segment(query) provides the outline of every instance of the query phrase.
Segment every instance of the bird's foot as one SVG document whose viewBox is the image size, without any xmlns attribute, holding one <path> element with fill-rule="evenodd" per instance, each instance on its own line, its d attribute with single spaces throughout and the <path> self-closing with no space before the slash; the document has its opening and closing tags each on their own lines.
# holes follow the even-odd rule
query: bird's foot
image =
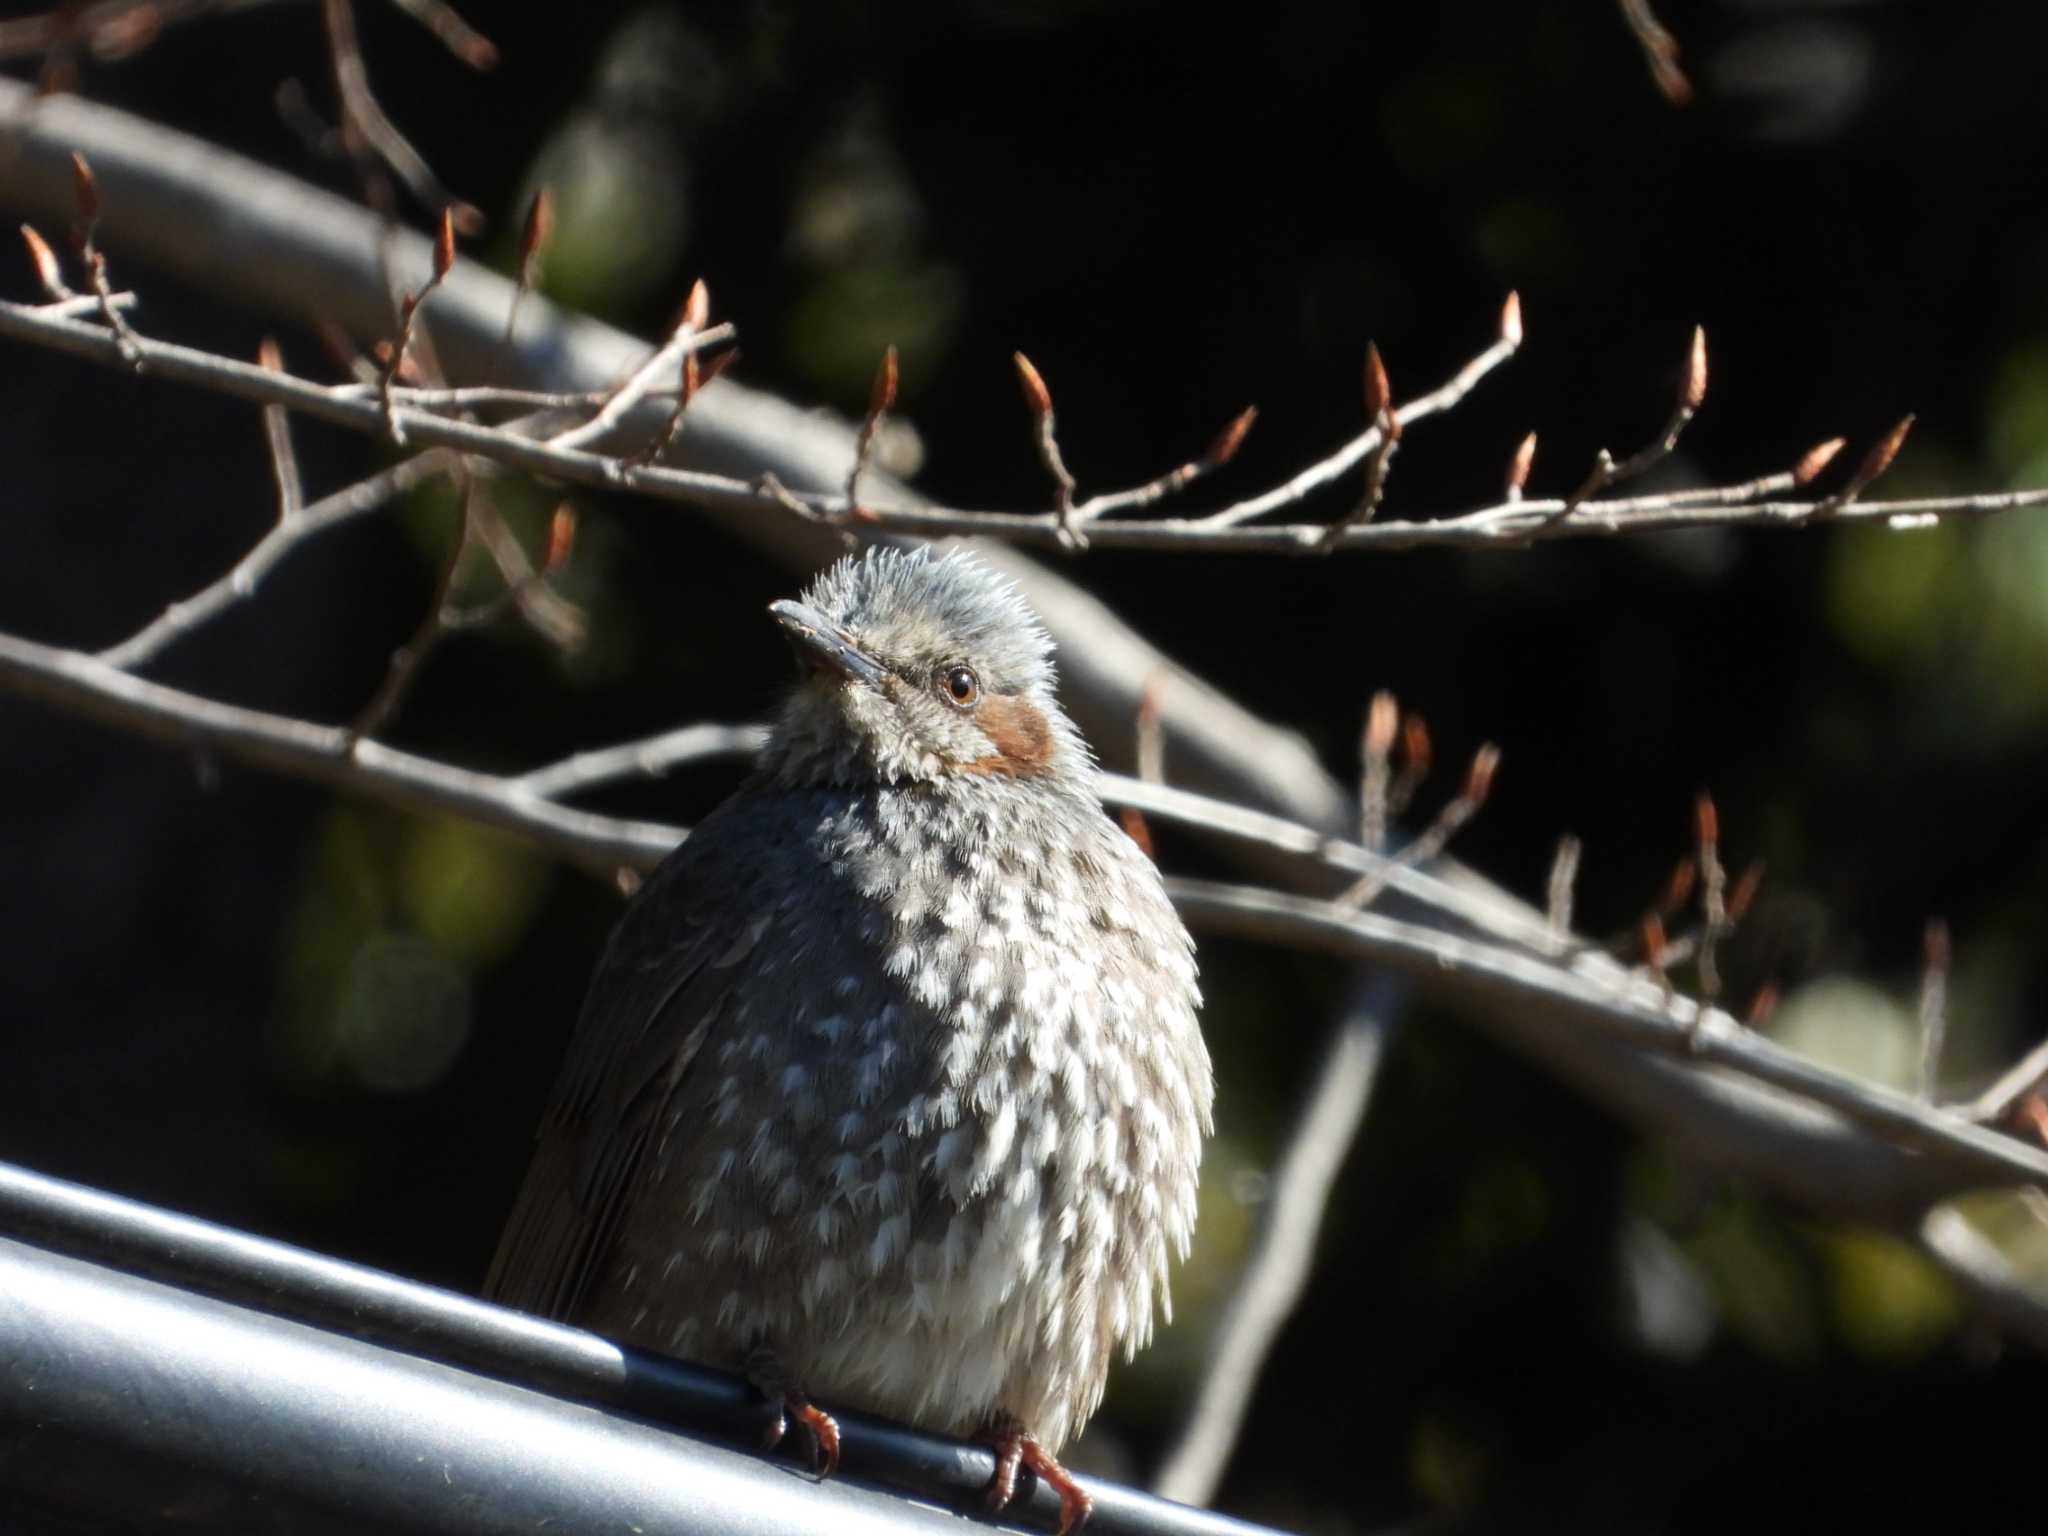
<svg viewBox="0 0 2048 1536">
<path fill-rule="evenodd" d="M 996 1452 L 996 1471 L 987 1491 L 986 1502 L 991 1512 L 1001 1512 L 1015 1497 L 1017 1476 L 1020 1468 L 1026 1469 L 1056 1493 L 1060 1506 L 1058 1536 L 1071 1536 L 1087 1521 L 1092 1511 L 1092 1499 L 1051 1452 L 1014 1422 L 1000 1423 L 990 1432 Z"/>
<path fill-rule="evenodd" d="M 832 1477 L 838 1468 L 841 1440 L 839 1425 L 833 1416 L 812 1402 L 806 1394 L 788 1384 L 772 1352 L 759 1348 L 748 1357 L 746 1373 L 751 1383 L 767 1397 L 774 1407 L 763 1437 L 764 1449 L 774 1449 L 785 1439 L 791 1418 L 803 1429 L 811 1442 L 813 1469 L 821 1479 Z"/>
</svg>

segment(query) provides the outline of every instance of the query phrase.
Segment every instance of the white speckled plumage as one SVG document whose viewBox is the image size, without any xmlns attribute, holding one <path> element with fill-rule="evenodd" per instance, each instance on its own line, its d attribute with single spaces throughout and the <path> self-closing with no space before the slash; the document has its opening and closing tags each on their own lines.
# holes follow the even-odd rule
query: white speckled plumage
<svg viewBox="0 0 2048 1536">
<path fill-rule="evenodd" d="M 887 668 L 885 676 L 818 670 L 793 692 L 754 776 L 662 866 L 622 920 L 593 985 L 535 1161 L 492 1273 L 492 1294 L 660 1350 L 733 1368 L 764 1343 L 809 1394 L 961 1434 L 1013 1420 L 1056 1449 L 1097 1407 L 1112 1355 L 1142 1346 L 1168 1302 L 1168 1269 L 1190 1244 L 1212 1094 L 1191 945 L 1150 863 L 1100 809 L 1085 746 L 1055 704 L 1049 640 L 1018 595 L 971 558 L 916 552 L 842 561 L 806 593 L 807 612 Z M 947 697 L 948 669 L 967 665 L 978 683 L 975 708 Z"/>
</svg>

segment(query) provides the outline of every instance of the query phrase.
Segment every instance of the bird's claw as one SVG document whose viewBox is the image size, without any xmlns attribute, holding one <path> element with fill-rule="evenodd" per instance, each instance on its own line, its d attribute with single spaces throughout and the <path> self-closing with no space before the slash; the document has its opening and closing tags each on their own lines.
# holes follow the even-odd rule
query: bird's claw
<svg viewBox="0 0 2048 1536">
<path fill-rule="evenodd" d="M 800 1393 L 786 1392 L 774 1407 L 763 1436 L 763 1450 L 773 1450 L 785 1440 L 791 1417 L 806 1431 L 811 1444 L 813 1469 L 821 1479 L 828 1479 L 836 1473 L 840 1457 L 841 1435 L 836 1419 Z"/>
<path fill-rule="evenodd" d="M 1033 1437 L 1016 1428 L 1001 1429 L 995 1438 L 996 1468 L 986 1494 L 986 1503 L 991 1512 L 1002 1512 L 1015 1497 L 1018 1470 L 1026 1469 L 1052 1489 L 1059 1498 L 1060 1514 L 1057 1536 L 1071 1536 L 1087 1521 L 1092 1511 L 1092 1499 L 1053 1455 Z"/>
</svg>

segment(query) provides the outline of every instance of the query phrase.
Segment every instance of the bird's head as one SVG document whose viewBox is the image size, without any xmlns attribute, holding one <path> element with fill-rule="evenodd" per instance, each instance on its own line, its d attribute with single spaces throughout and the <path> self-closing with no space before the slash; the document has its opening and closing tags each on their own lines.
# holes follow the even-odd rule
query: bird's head
<svg viewBox="0 0 2048 1536">
<path fill-rule="evenodd" d="M 993 779 L 1054 785 L 1086 777 L 1088 750 L 1055 701 L 1050 637 L 1012 584 L 968 554 L 876 547 L 832 565 L 797 601 L 777 601 L 769 609 L 785 631 L 804 673 L 763 753 L 765 768 L 785 783 L 947 783 Z"/>
</svg>

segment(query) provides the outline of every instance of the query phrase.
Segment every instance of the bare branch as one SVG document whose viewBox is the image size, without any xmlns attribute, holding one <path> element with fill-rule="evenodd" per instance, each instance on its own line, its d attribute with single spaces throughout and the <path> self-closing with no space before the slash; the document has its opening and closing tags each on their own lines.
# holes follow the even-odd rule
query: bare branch
<svg viewBox="0 0 2048 1536">
<path fill-rule="evenodd" d="M 1857 499 L 1861 492 L 1888 471 L 1914 425 L 1915 417 L 1909 413 L 1897 423 L 1889 433 L 1872 447 L 1844 487 L 1822 504 L 1818 510 L 1822 515 L 1835 516 Z"/>
<path fill-rule="evenodd" d="M 1172 878 L 1168 890 L 1189 921 L 1247 936 L 1315 948 L 1400 969 L 1426 988 L 1474 1005 L 1473 1017 L 1491 1027 L 1532 1024 L 1540 1012 L 1613 1034 L 1642 1049 L 1733 1071 L 1833 1111 L 1898 1146 L 1925 1155 L 1944 1170 L 1931 1184 L 1958 1193 L 1976 1183 L 2017 1183 L 2048 1190 L 2048 1155 L 1887 1087 L 1848 1078 L 1745 1029 L 1730 1016 L 1662 987 L 1640 974 L 1615 973 L 1583 955 L 1568 965 L 1335 903 L 1250 887 Z M 1899 1211 L 1912 1211 L 1930 1184 L 1924 1179 L 1904 1178 L 1886 1190 L 1860 1192 Z"/>
<path fill-rule="evenodd" d="M 579 753 L 508 781 L 514 792 L 546 800 L 560 800 L 628 778 L 659 778 L 677 766 L 722 757 L 751 757 L 767 739 L 765 726 L 700 723 L 613 747 Z"/>
<path fill-rule="evenodd" d="M 858 519 L 863 516 L 859 495 L 859 482 L 870 461 L 885 417 L 895 404 L 898 386 L 898 353 L 892 343 L 886 349 L 873 380 L 868 408 L 856 440 L 854 462 L 848 474 L 845 493 L 849 516 Z"/>
<path fill-rule="evenodd" d="M 1582 851 L 1580 840 L 1571 834 L 1565 834 L 1558 840 L 1547 884 L 1546 914 L 1553 929 L 1561 935 L 1571 932 L 1575 883 Z"/>
<path fill-rule="evenodd" d="M 1670 455 L 1684 429 L 1704 402 L 1707 380 L 1706 342 L 1703 327 L 1696 327 L 1673 409 L 1657 439 L 1624 460 L 1616 462 L 1605 447 L 1598 451 L 1592 471 L 1573 494 L 1567 498 L 1559 517 L 1569 517 L 1581 504 L 1610 486 L 1641 475 Z"/>
<path fill-rule="evenodd" d="M 1200 458 L 1186 463 L 1151 481 L 1128 490 L 1096 496 L 1075 509 L 1076 519 L 1085 522 L 1115 513 L 1141 509 L 1182 491 L 1199 479 L 1227 465 L 1237 454 L 1257 418 L 1257 407 L 1249 406 L 1221 429 Z"/>
<path fill-rule="evenodd" d="M 247 763 L 318 782 L 349 788 L 402 808 L 452 814 L 515 833 L 581 866 L 608 876 L 619 866 L 649 867 L 683 835 L 680 828 L 582 813 L 512 789 L 506 780 L 397 751 L 371 740 L 352 744 L 351 731 L 221 703 L 135 677 L 93 656 L 0 635 L 0 689 L 42 700 L 180 748 L 203 747 Z"/>
<path fill-rule="evenodd" d="M 588 422 L 546 440 L 556 448 L 579 448 L 602 439 L 624 420 L 654 387 L 657 377 L 696 351 L 698 335 L 708 317 L 708 292 L 700 279 L 692 288 L 682 312 L 664 345 L 654 350 L 635 372 L 607 399 L 603 407 Z"/>
<path fill-rule="evenodd" d="M 1367 1112 L 1387 1038 L 1395 990 L 1382 978 L 1362 982 L 1348 1003 L 1313 1080 L 1310 1097 L 1277 1164 L 1258 1237 L 1215 1331 L 1193 1403 L 1151 1486 L 1160 1496 L 1200 1506 L 1212 1498 L 1237 1440 L 1260 1374 L 1282 1327 L 1297 1306 L 1311 1274 L 1322 1223 L 1335 1182 Z"/>
<path fill-rule="evenodd" d="M 469 24 L 444 0 L 391 0 L 397 8 L 421 23 L 456 57 L 471 68 L 481 71 L 493 69 L 500 59 L 496 46 Z"/>
<path fill-rule="evenodd" d="M 292 519 L 280 521 L 224 575 L 186 600 L 171 604 L 159 617 L 124 641 L 99 653 L 98 661 L 116 669 L 130 669 L 144 664 L 178 639 L 204 625 L 238 601 L 253 596 L 263 578 L 299 544 L 333 526 L 376 509 L 449 468 L 450 456 L 432 449 L 302 508 Z"/>
<path fill-rule="evenodd" d="M 1994 1083 L 1975 1099 L 1957 1107 L 1958 1111 L 1975 1123 L 1992 1124 L 2006 1120 L 2018 1106 L 2048 1082 L 2048 1041 L 2043 1041 L 1999 1077 Z"/>
<path fill-rule="evenodd" d="M 1918 1018 L 1922 1046 L 1918 1076 L 1919 1094 L 1925 1102 L 1934 1102 L 1939 1085 L 1940 1062 L 1946 1033 L 1948 980 L 1951 963 L 1951 944 L 1947 924 L 1938 918 L 1930 918 L 1925 929 Z"/>
<path fill-rule="evenodd" d="M 1426 830 L 1389 862 L 1410 867 L 1428 863 L 1440 856 L 1450 840 L 1484 806 L 1500 759 L 1499 749 L 1489 742 L 1481 747 L 1471 761 L 1465 783 Z M 1364 875 L 1338 898 L 1339 905 L 1358 907 L 1369 905 L 1387 886 L 1384 872 Z"/>
<path fill-rule="evenodd" d="M 343 139 L 359 162 L 368 154 L 390 169 L 424 207 L 450 222 L 464 234 L 475 234 L 484 227 L 481 212 L 472 205 L 449 195 L 425 160 L 390 119 L 371 90 L 356 32 L 351 0 L 322 0 L 322 14 L 328 37 L 333 76 L 340 105 Z"/>
<path fill-rule="evenodd" d="M 277 496 L 279 522 L 287 522 L 299 515 L 303 505 L 303 487 L 290 435 L 288 416 L 283 407 L 273 404 L 262 407 L 262 423 Z M 265 337 L 259 348 L 259 364 L 273 372 L 283 372 L 282 355 L 274 338 Z"/>
<path fill-rule="evenodd" d="M 1624 20 L 1642 48 L 1657 88 L 1673 106 L 1684 107 L 1692 98 L 1692 86 L 1679 64 L 1679 49 L 1676 39 L 1655 17 L 1648 0 L 1618 0 Z"/>
<path fill-rule="evenodd" d="M 1714 496 L 1692 491 L 1584 502 L 1567 519 L 1563 500 L 1519 500 L 1430 521 L 1380 521 L 1348 527 L 1334 542 L 1342 549 L 1515 548 L 1556 538 L 1674 531 L 1687 528 L 1799 526 L 1824 515 L 1834 522 L 1879 521 L 1900 529 L 1924 527 L 1936 520 L 1985 516 L 2048 503 L 2048 487 L 1979 495 L 1833 503 L 1770 500 L 1718 505 Z M 403 389 L 391 389 L 391 419 L 408 441 L 455 449 L 556 479 L 722 510 L 800 512 L 805 521 L 832 525 L 848 515 L 844 494 L 767 490 L 756 480 L 681 470 L 547 445 L 507 426 L 489 427 L 410 407 Z M 325 386 L 150 338 L 136 337 L 134 345 L 145 366 L 161 376 L 262 403 L 277 403 L 357 430 L 387 432 L 386 416 L 352 384 Z M 1324 524 L 1230 527 L 1223 513 L 1189 519 L 1094 522 L 1088 540 L 1102 547 L 1308 554 L 1320 551 L 1329 532 Z M 905 505 L 868 505 L 863 520 L 891 533 L 929 537 L 972 535 L 1029 545 L 1060 546 L 1060 516 Z M 0 303 L 0 333 L 103 363 L 118 363 L 119 348 L 103 327 L 85 325 L 41 307 Z M 1433 396 L 1401 411 L 1404 423 Z M 1363 441 L 1368 452 L 1379 440 L 1370 432 Z M 1326 481 L 1328 459 L 1313 472 Z"/>
<path fill-rule="evenodd" d="M 1054 482 L 1056 490 L 1055 533 L 1062 547 L 1072 549 L 1085 547 L 1086 539 L 1077 526 L 1078 519 L 1074 500 L 1076 481 L 1065 464 L 1056 439 L 1054 406 L 1049 390 L 1038 370 L 1022 352 L 1018 351 L 1012 356 L 1022 392 L 1033 419 L 1034 445 L 1041 463 Z"/>
<path fill-rule="evenodd" d="M 1195 525 L 1212 530 L 1233 528 L 1286 506 L 1293 505 L 1344 474 L 1380 446 L 1384 434 L 1377 422 L 1335 453 L 1304 470 L 1274 490 L 1199 518 Z M 1460 369 L 1445 385 L 1400 407 L 1394 414 L 1404 428 L 1431 415 L 1445 413 L 1465 398 L 1486 375 L 1513 356 L 1524 338 L 1519 296 L 1511 291 L 1502 305 L 1497 340 Z M 1340 543 L 1351 543 L 1359 530 L 1353 529 Z"/>
</svg>

